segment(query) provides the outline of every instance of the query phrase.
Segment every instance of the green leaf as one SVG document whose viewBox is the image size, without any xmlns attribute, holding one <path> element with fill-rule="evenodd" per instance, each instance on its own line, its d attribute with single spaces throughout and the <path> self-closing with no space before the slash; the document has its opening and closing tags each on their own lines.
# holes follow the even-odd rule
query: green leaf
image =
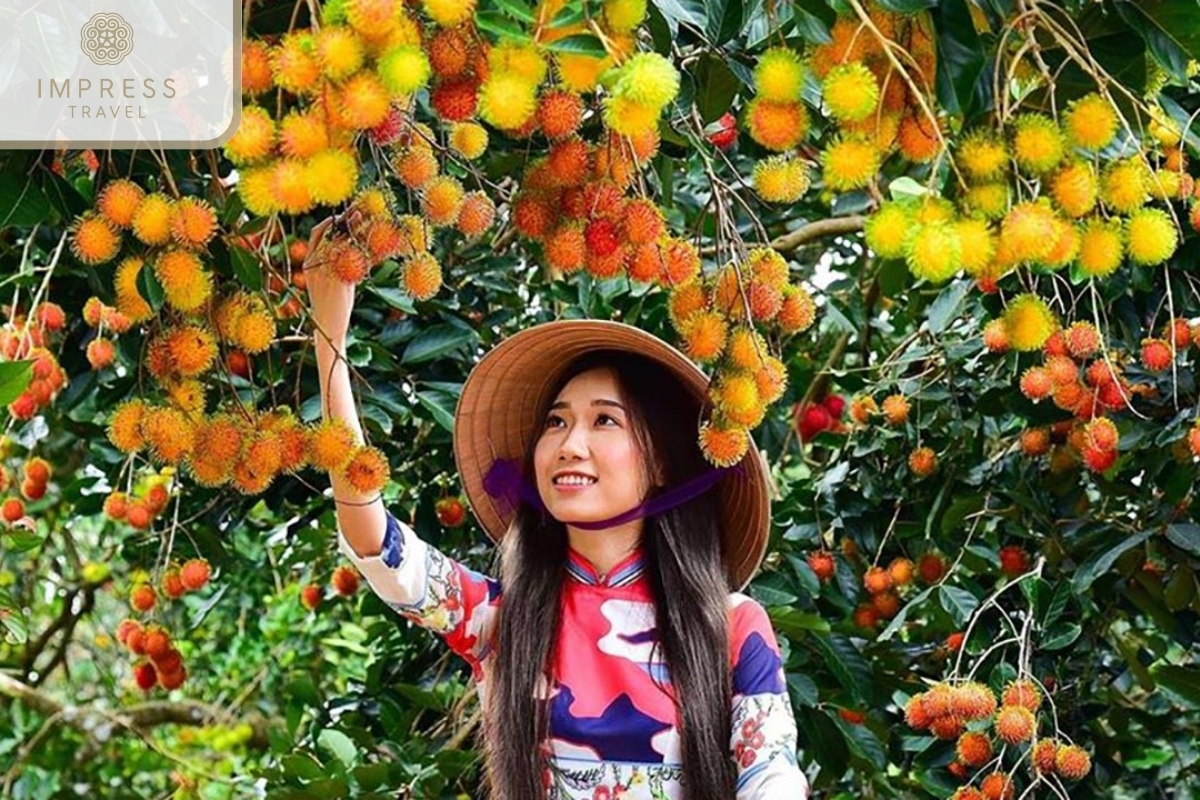
<svg viewBox="0 0 1200 800">
<path fill-rule="evenodd" d="M 306 782 L 320 779 L 324 776 L 324 772 L 320 764 L 313 760 L 311 756 L 300 754 L 291 754 L 280 758 L 280 766 L 285 775 L 291 776 Z"/>
<path fill-rule="evenodd" d="M 704 0 L 707 23 L 706 27 L 709 38 L 714 45 L 722 45 L 737 35 L 742 30 L 744 17 L 744 8 L 742 0 Z"/>
<path fill-rule="evenodd" d="M 876 641 L 887 641 L 899 630 L 903 627 L 910 609 L 917 609 L 927 599 L 935 588 L 931 586 L 923 590 L 908 601 L 893 618 L 885 629 L 876 637 Z"/>
<path fill-rule="evenodd" d="M 447 324 L 433 326 L 422 331 L 408 344 L 401 359 L 402 363 L 408 365 L 429 361 L 449 354 L 461 347 L 477 340 L 477 334 L 470 330 Z"/>
<path fill-rule="evenodd" d="M 0 362 L 0 406 L 6 406 L 13 401 L 26 390 L 32 379 L 32 370 L 33 360 L 20 360 L 22 361 Z"/>
<path fill-rule="evenodd" d="M 475 14 L 475 20 L 478 27 L 503 39 L 508 39 L 523 43 L 530 42 L 532 38 L 529 33 L 518 24 L 500 12 L 483 11 Z"/>
<path fill-rule="evenodd" d="M 832 42 L 830 29 L 836 21 L 836 14 L 830 6 L 818 0 L 796 0 L 792 7 L 793 23 L 797 31 L 806 42 L 816 45 L 825 44 Z"/>
<path fill-rule="evenodd" d="M 28 552 L 38 548 L 43 544 L 44 538 L 36 533 L 21 529 L 13 529 L 4 534 L 7 540 L 5 544 L 5 549 L 15 553 L 19 553 Z"/>
<path fill-rule="evenodd" d="M 454 427 L 454 415 L 457 403 L 456 398 L 443 392 L 433 391 L 420 391 L 415 394 L 422 406 L 428 410 L 438 424 L 449 432 L 453 433 Z"/>
<path fill-rule="evenodd" d="M 655 0 L 655 6 L 660 10 L 667 21 L 676 25 L 685 24 L 700 32 L 704 30 L 706 17 L 704 5 L 697 0 Z"/>
<path fill-rule="evenodd" d="M 605 57 L 607 53 L 601 40 L 590 34 L 574 34 L 547 44 L 544 49 L 555 52 L 592 56 L 601 58 Z"/>
<path fill-rule="evenodd" d="M 507 14 L 515 19 L 528 24 L 535 24 L 537 21 L 536 17 L 531 8 L 520 0 L 494 0 L 496 4 Z"/>
<path fill-rule="evenodd" d="M 797 706 L 810 707 L 816 707 L 819 701 L 819 692 L 814 680 L 807 675 L 796 673 L 789 673 L 786 679 L 793 701 Z"/>
<path fill-rule="evenodd" d="M 1200 4 L 1193 2 L 1180 2 L 1164 0 L 1135 0 L 1135 2 L 1113 4 L 1120 12 L 1128 10 L 1128 14 L 1122 14 L 1129 22 L 1135 10 L 1145 21 L 1144 25 L 1134 26 L 1142 35 L 1152 54 L 1181 81 L 1186 81 L 1187 59 L 1200 59 Z M 1170 51 L 1182 51 L 1182 55 Z"/>
<path fill-rule="evenodd" d="M 1200 525 L 1193 523 L 1171 523 L 1167 529 L 1167 538 L 1175 545 L 1195 555 L 1200 555 Z"/>
<path fill-rule="evenodd" d="M 860 758 L 869 763 L 875 770 L 883 770 L 887 763 L 887 758 L 882 745 L 878 738 L 870 728 L 863 724 L 850 724 L 836 715 L 833 720 L 843 734 L 851 751 Z"/>
<path fill-rule="evenodd" d="M 806 637 L 813 633 L 828 633 L 830 629 L 829 623 L 818 614 L 800 611 L 794 608 L 774 607 L 768 610 L 768 615 L 772 622 L 774 628 L 791 639 L 798 640 Z"/>
<path fill-rule="evenodd" d="M 257 255 L 234 245 L 230 250 L 231 264 L 236 278 L 247 291 L 256 292 L 262 289 L 263 272 L 262 267 Z M 143 269 L 141 274 L 145 274 L 147 270 Z"/>
<path fill-rule="evenodd" d="M 10 594 L 5 589 L 0 589 L 0 623 L 6 632 L 5 639 L 8 643 L 16 645 L 24 644 L 28 637 L 28 631 L 21 611 Z"/>
<path fill-rule="evenodd" d="M 0 174 L 0 209 L 4 209 L 0 217 L 0 229 L 10 226 L 28 227 L 45 221 L 57 221 L 49 200 L 41 188 L 30 177 L 7 166 Z"/>
<path fill-rule="evenodd" d="M 932 14 L 938 36 L 936 90 L 941 105 L 950 113 L 960 113 L 969 118 L 983 104 L 976 102 L 979 92 L 990 97 L 991 77 L 985 55 L 986 50 L 980 40 L 966 0 L 942 0 Z"/>
<path fill-rule="evenodd" d="M 1076 623 L 1068 623 L 1046 636 L 1040 643 L 1039 650 L 1050 651 L 1066 648 L 1075 642 L 1081 634 L 1081 626 Z"/>
<path fill-rule="evenodd" d="M 352 739 L 340 731 L 332 729 L 324 729 L 317 738 L 317 745 L 333 753 L 346 768 L 352 767 L 357 759 L 357 749 Z"/>
<path fill-rule="evenodd" d="M 887 10 L 903 14 L 913 14 L 926 9 L 931 8 L 937 5 L 938 0 L 879 0 L 879 5 L 883 8 Z"/>
<path fill-rule="evenodd" d="M 856 701 L 862 701 L 864 691 L 872 686 L 873 679 L 870 666 L 863 656 L 848 638 L 839 634 L 829 634 L 810 637 L 823 658 L 826 665 L 846 690 L 852 694 Z"/>
<path fill-rule="evenodd" d="M 939 591 L 939 600 L 942 606 L 952 617 L 959 626 L 964 625 L 979 604 L 978 598 L 970 592 L 960 588 L 942 584 Z"/>
<path fill-rule="evenodd" d="M 156 314 L 161 308 L 165 299 L 165 292 L 155 273 L 154 269 L 147 262 L 138 271 L 136 283 L 138 292 Z"/>
<path fill-rule="evenodd" d="M 949 325 L 961 312 L 962 303 L 973 285 L 969 280 L 958 280 L 947 287 L 934 301 L 928 309 L 927 316 L 930 332 L 936 335 L 944 332 Z"/>
<path fill-rule="evenodd" d="M 1153 530 L 1145 530 L 1131 536 L 1125 537 L 1110 547 L 1094 555 L 1077 568 L 1072 584 L 1076 594 L 1081 594 L 1087 591 L 1095 580 L 1109 570 L 1121 554 L 1142 543 L 1153 534 Z"/>
<path fill-rule="evenodd" d="M 699 60 L 694 72 L 697 88 L 694 100 L 703 121 L 707 124 L 718 119 L 729 110 L 741 86 L 740 81 L 721 58 L 705 53 Z"/>
<path fill-rule="evenodd" d="M 1161 663 L 1157 663 L 1150 666 L 1149 671 L 1160 687 L 1175 695 L 1182 702 L 1189 705 L 1193 709 L 1200 708 L 1200 670 Z"/>
</svg>

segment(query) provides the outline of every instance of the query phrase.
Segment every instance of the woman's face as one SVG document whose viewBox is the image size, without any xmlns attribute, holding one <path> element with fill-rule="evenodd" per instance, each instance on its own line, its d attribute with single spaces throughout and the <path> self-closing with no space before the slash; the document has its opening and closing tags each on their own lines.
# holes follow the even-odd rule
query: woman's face
<svg viewBox="0 0 1200 800">
<path fill-rule="evenodd" d="M 551 515 L 564 523 L 600 521 L 627 511 L 643 501 L 649 486 L 645 459 L 634 438 L 631 418 L 621 400 L 615 370 L 597 367 L 575 376 L 560 391 L 547 414 L 535 446 L 534 463 L 539 494 Z"/>
</svg>

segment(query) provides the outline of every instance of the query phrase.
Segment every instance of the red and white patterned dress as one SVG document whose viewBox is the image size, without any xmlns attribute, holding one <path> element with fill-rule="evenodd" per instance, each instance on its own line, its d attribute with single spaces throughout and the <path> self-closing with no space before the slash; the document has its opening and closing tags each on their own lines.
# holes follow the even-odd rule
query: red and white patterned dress
<svg viewBox="0 0 1200 800">
<path fill-rule="evenodd" d="M 549 800 L 674 800 L 682 797 L 682 773 L 676 709 L 669 688 L 669 675 L 657 649 L 655 609 L 640 548 L 601 577 L 581 555 L 570 549 L 553 686 L 538 689 L 550 702 L 550 767 L 543 776 Z M 359 557 L 339 531 L 339 547 L 384 601 L 404 617 L 437 633 L 470 664 L 482 698 L 487 695 L 494 630 L 503 595 L 501 583 L 464 567 L 418 537 L 411 528 L 390 514 L 382 552 L 373 557 Z M 729 595 L 730 663 L 734 682 L 730 755 L 737 767 L 737 800 L 807 800 L 810 785 L 796 762 L 797 733 L 776 638 L 763 607 L 743 593 Z"/>
</svg>

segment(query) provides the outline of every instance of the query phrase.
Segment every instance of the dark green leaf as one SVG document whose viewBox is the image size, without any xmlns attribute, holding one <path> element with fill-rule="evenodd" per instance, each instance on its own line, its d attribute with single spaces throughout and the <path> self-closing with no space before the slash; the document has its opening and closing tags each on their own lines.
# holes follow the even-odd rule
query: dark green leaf
<svg viewBox="0 0 1200 800">
<path fill-rule="evenodd" d="M 793 5 L 792 11 L 793 17 L 793 23 L 797 31 L 806 42 L 816 45 L 828 43 L 832 41 L 830 29 L 836 20 L 836 15 L 829 5 L 819 0 L 798 0 Z"/>
<path fill-rule="evenodd" d="M 138 292 L 155 313 L 160 310 L 165 299 L 165 292 L 154 271 L 150 264 L 146 263 L 138 271 L 136 284 Z"/>
<path fill-rule="evenodd" d="M 401 360 L 403 364 L 410 365 L 432 360 L 449 354 L 461 347 L 477 339 L 477 335 L 472 331 L 445 324 L 433 326 L 422 331 L 407 346 Z"/>
<path fill-rule="evenodd" d="M 605 48 L 600 39 L 591 34 L 575 34 L 555 41 L 547 45 L 545 49 L 556 52 L 603 57 L 607 55 Z"/>
<path fill-rule="evenodd" d="M 1167 538 L 1175 545 L 1195 555 L 1200 555 L 1200 525 L 1193 523 L 1171 523 L 1167 529 Z"/>
<path fill-rule="evenodd" d="M 23 361 L 0 362 L 0 406 L 6 406 L 13 401 L 26 390 L 32 379 L 32 360 L 21 360 Z"/>
<path fill-rule="evenodd" d="M 887 763 L 887 758 L 882 745 L 878 738 L 870 728 L 863 724 L 850 724 L 838 716 L 834 722 L 842 732 L 851 751 L 859 757 L 870 764 L 875 770 L 883 770 Z"/>
<path fill-rule="evenodd" d="M 475 15 L 475 20 L 478 27 L 501 38 L 524 43 L 532 39 L 529 33 L 517 23 L 500 12 L 483 11 Z"/>
<path fill-rule="evenodd" d="M 930 306 L 927 313 L 928 322 L 931 333 L 936 334 L 942 333 L 961 312 L 962 303 L 973 285 L 969 280 L 958 280 L 946 287 Z"/>
<path fill-rule="evenodd" d="M 697 84 L 695 102 L 702 119 L 706 123 L 713 122 L 729 111 L 733 101 L 741 87 L 741 83 L 724 61 L 712 55 L 706 54 L 700 58 L 694 73 Z"/>
<path fill-rule="evenodd" d="M 1105 547 L 1077 568 L 1072 584 L 1076 593 L 1082 594 L 1087 591 L 1095 580 L 1109 570 L 1121 554 L 1143 542 L 1153 534 L 1153 530 L 1145 530 L 1131 536 L 1126 536 L 1109 546 Z"/>
<path fill-rule="evenodd" d="M 1145 25 L 1139 27 L 1139 32 L 1143 35 L 1150 50 L 1164 67 L 1176 72 L 1179 80 L 1186 81 L 1187 59 L 1200 59 L 1200 4 L 1188 1 L 1180 2 L 1173 0 L 1138 0 L 1134 2 L 1113 4 L 1120 11 L 1127 9 L 1132 13 L 1123 15 L 1129 20 L 1134 10 L 1145 19 Z"/>
<path fill-rule="evenodd" d="M 40 187 L 27 175 L 4 169 L 0 175 L 0 230 L 10 226 L 27 227 L 51 220 L 54 215 L 50 202 Z"/>
<path fill-rule="evenodd" d="M 957 625 L 961 626 L 965 624 L 971 615 L 979 605 L 979 600 L 970 592 L 960 588 L 942 584 L 939 591 L 939 599 L 942 606 L 952 617 Z"/>
<path fill-rule="evenodd" d="M 879 5 L 888 10 L 903 14 L 912 14 L 933 7 L 937 4 L 937 0 L 879 0 Z"/>
<path fill-rule="evenodd" d="M 454 425 L 454 416 L 456 405 L 456 398 L 443 392 L 433 391 L 419 391 L 416 396 L 421 405 L 429 411 L 437 423 L 449 432 L 453 433 Z"/>
<path fill-rule="evenodd" d="M 987 96 L 991 86 L 990 75 L 984 49 L 977 32 L 966 0 L 943 0 L 937 7 L 933 17 L 937 31 L 938 49 L 936 88 L 939 101 L 947 111 L 970 117 L 978 110 L 985 109 L 991 104 L 977 100 L 980 90 Z"/>
<path fill-rule="evenodd" d="M 1038 645 L 1040 650 L 1049 651 L 1062 649 L 1068 647 L 1076 641 L 1081 633 L 1081 626 L 1076 623 L 1068 623 L 1047 634 Z"/>
<path fill-rule="evenodd" d="M 819 701 L 819 694 L 817 686 L 811 677 L 803 674 L 789 673 L 786 680 L 794 703 L 798 706 L 809 707 L 815 707 Z"/>
<path fill-rule="evenodd" d="M 744 13 L 743 0 L 704 0 L 707 23 L 707 33 L 713 44 L 722 45 L 740 33 L 743 27 Z"/>
<path fill-rule="evenodd" d="M 252 292 L 256 292 L 262 289 L 263 272 L 261 262 L 256 254 L 234 245 L 230 250 L 231 263 L 235 276 L 245 289 Z M 147 270 L 143 269 L 141 274 L 145 274 Z"/>
<path fill-rule="evenodd" d="M 357 749 L 353 741 L 346 734 L 334 729 L 324 729 L 316 739 L 319 746 L 332 752 L 346 768 L 352 767 L 357 759 Z"/>
<path fill-rule="evenodd" d="M 1157 663 L 1148 668 L 1150 673 L 1161 687 L 1173 694 L 1193 709 L 1200 708 L 1200 670 L 1180 666 Z"/>
<path fill-rule="evenodd" d="M 527 24 L 534 24 L 537 20 L 531 8 L 525 3 L 520 0 L 494 0 L 495 4 L 511 17 Z"/>
<path fill-rule="evenodd" d="M 842 685 L 846 689 L 860 702 L 863 698 L 863 694 L 872 684 L 872 673 L 868 662 L 849 639 L 839 634 L 809 636 L 822 656 L 827 666 Z"/>
</svg>

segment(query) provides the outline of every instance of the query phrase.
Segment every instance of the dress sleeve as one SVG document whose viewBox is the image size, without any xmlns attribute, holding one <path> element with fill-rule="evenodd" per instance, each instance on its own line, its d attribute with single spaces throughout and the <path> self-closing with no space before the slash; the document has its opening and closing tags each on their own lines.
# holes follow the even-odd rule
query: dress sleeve
<svg viewBox="0 0 1200 800">
<path fill-rule="evenodd" d="M 467 568 L 421 539 L 412 529 L 388 511 L 386 515 L 387 526 L 380 555 L 359 556 L 338 529 L 339 549 L 355 566 L 378 596 L 389 606 L 407 619 L 440 635 L 451 648 L 471 665 L 476 681 L 482 678 L 481 664 L 490 652 L 502 594 L 501 586 L 498 581 Z"/>
<path fill-rule="evenodd" d="M 733 691 L 731 750 L 737 769 L 737 800 L 807 800 L 810 795 L 809 783 L 797 760 L 797 727 L 789 697 L 778 643 L 765 610 L 754 600 L 743 594 L 734 594 L 730 623 L 731 662 Z"/>
</svg>

